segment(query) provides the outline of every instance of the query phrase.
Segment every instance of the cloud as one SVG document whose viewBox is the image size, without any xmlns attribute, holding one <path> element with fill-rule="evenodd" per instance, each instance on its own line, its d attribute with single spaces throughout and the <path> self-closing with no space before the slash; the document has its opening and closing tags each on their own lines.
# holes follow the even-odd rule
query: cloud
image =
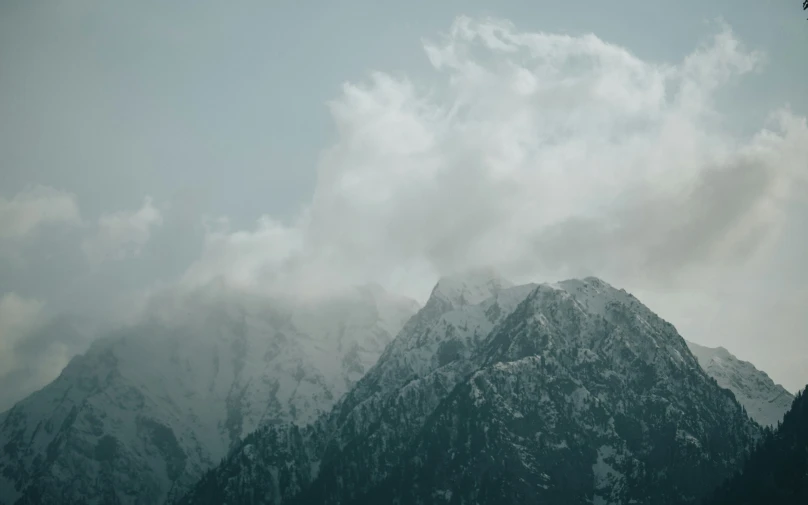
<svg viewBox="0 0 808 505">
<path fill-rule="evenodd" d="M 78 317 L 64 316 L 50 317 L 46 315 L 45 304 L 42 300 L 22 297 L 12 291 L 0 297 L 0 413 L 12 407 L 15 402 L 47 384 L 56 378 L 72 357 L 86 349 L 94 335 L 89 324 Z"/>
<path fill-rule="evenodd" d="M 11 356 L 14 345 L 28 332 L 35 326 L 39 319 L 44 305 L 42 301 L 24 298 L 12 292 L 3 295 L 0 299 L 0 352 L 0 370 L 5 370 L 12 364 L 13 360 Z"/>
<path fill-rule="evenodd" d="M 0 379 L 3 385 L 0 397 L 0 412 L 11 406 L 5 402 L 18 398 L 16 388 L 6 382 L 5 377 L 17 370 L 21 365 L 16 355 L 15 348 L 36 326 L 40 321 L 44 303 L 40 300 L 23 298 L 14 293 L 8 293 L 0 297 Z"/>
<path fill-rule="evenodd" d="M 0 239 L 19 239 L 30 235 L 42 226 L 52 224 L 70 225 L 81 223 L 80 215 L 75 196 L 66 192 L 46 186 L 35 186 L 23 190 L 10 199 L 0 198 Z"/>
<path fill-rule="evenodd" d="M 131 257 L 138 256 L 144 246 L 150 239 L 153 227 L 157 227 L 163 225 L 163 219 L 161 211 L 154 207 L 150 197 L 145 197 L 142 207 L 135 211 L 122 211 L 104 215 L 99 218 L 97 231 L 95 235 L 84 240 L 82 247 L 88 258 L 95 263 L 107 260 L 120 260 Z"/>
<path fill-rule="evenodd" d="M 218 277 L 258 289 L 317 289 L 342 283 L 373 280 L 412 295 L 422 296 L 437 274 L 488 263 L 512 276 L 536 279 L 593 273 L 630 285 L 674 284 L 743 265 L 775 241 L 785 218 L 785 205 L 803 194 L 808 141 L 806 122 L 785 110 L 774 113 L 771 123 L 749 139 L 732 135 L 714 103 L 725 84 L 761 67 L 763 55 L 746 50 L 727 26 L 677 65 L 641 60 L 627 50 L 591 35 L 577 36 L 521 32 L 510 22 L 460 17 L 440 39 L 423 43 L 435 77 L 428 85 L 377 71 L 364 83 L 345 83 L 341 95 L 329 105 L 338 135 L 321 158 L 315 192 L 308 208 L 295 220 L 284 224 L 264 215 L 253 230 L 208 229 L 205 255 L 187 271 L 184 282 L 197 285 Z"/>
<path fill-rule="evenodd" d="M 797 189 L 805 183 L 800 158 L 806 155 L 805 142 L 808 137 L 805 121 L 781 112 L 776 131 L 764 131 L 727 156 L 701 166 L 688 183 L 676 193 L 651 197 L 622 198 L 599 216 L 587 218 L 574 216 L 553 226 L 548 232 L 537 237 L 536 250 L 549 266 L 575 271 L 575 266 L 582 266 L 592 272 L 605 271 L 622 279 L 648 278 L 658 286 L 672 283 L 678 278 L 681 282 L 693 282 L 693 277 L 684 274 L 721 275 L 768 251 L 777 240 L 787 217 L 786 208 Z M 659 181 L 649 186 L 646 191 L 661 190 L 668 179 L 663 175 Z"/>
</svg>

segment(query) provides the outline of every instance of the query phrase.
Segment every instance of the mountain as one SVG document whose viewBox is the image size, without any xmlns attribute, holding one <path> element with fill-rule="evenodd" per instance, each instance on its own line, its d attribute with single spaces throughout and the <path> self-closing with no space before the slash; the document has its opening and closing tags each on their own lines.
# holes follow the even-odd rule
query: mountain
<svg viewBox="0 0 808 505">
<path fill-rule="evenodd" d="M 776 427 L 790 407 L 794 399 L 793 395 L 780 385 L 775 383 L 766 373 L 759 370 L 751 363 L 740 360 L 723 348 L 710 348 L 701 346 L 692 342 L 687 342 L 688 346 L 706 372 L 717 381 L 720 386 L 732 391 L 738 401 L 746 410 L 749 416 L 763 426 Z"/>
<path fill-rule="evenodd" d="M 274 423 L 307 425 L 331 408 L 373 364 L 407 319 L 418 309 L 414 301 L 389 294 L 377 287 L 363 287 L 333 296 L 309 300 L 268 299 L 213 290 L 158 300 L 150 320 L 96 341 L 86 354 L 74 358 L 56 380 L 0 416 L 0 503 L 158 504 L 175 498 L 259 426 Z"/>
<path fill-rule="evenodd" d="M 762 441 L 746 462 L 741 472 L 726 482 L 705 505 L 803 505 L 808 503 L 808 396 L 804 389 L 796 397 L 790 409 L 785 415 L 781 425 L 774 432 L 768 429 Z"/>
<path fill-rule="evenodd" d="M 209 472 L 179 503 L 302 504 L 441 503 L 515 504 L 520 503 L 618 504 L 696 503 L 738 468 L 759 434 L 759 426 L 749 419 L 730 392 L 719 387 L 704 371 L 676 331 L 630 295 L 594 278 L 550 284 L 516 286 L 481 275 L 440 280 L 426 305 L 405 326 L 364 378 L 328 413 L 309 426 L 266 426 L 249 437 L 217 467 Z"/>
</svg>

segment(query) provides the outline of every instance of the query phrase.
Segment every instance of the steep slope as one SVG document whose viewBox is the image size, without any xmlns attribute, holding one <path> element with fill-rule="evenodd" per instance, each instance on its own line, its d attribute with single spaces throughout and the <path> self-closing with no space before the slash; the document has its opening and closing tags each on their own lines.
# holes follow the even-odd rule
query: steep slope
<svg viewBox="0 0 808 505">
<path fill-rule="evenodd" d="M 751 363 L 740 360 L 723 348 L 710 348 L 701 346 L 692 342 L 687 342 L 688 346 L 704 370 L 722 387 L 731 390 L 738 401 L 746 410 L 749 416 L 763 426 L 776 427 L 790 407 L 794 399 L 793 395 L 780 385 L 775 383 L 766 373 L 759 370 Z"/>
<path fill-rule="evenodd" d="M 269 447 L 278 442 L 277 431 L 264 430 L 210 473 L 181 503 L 351 504 L 378 503 L 694 503 L 736 469 L 759 431 L 732 396 L 707 376 L 674 329 L 629 295 L 593 278 L 556 284 L 509 287 L 503 282 L 471 304 L 459 297 L 446 297 L 441 280 L 426 306 L 404 328 L 366 377 L 327 415 L 302 432 L 303 444 L 294 461 L 256 456 L 278 454 Z M 284 478 L 260 479 L 260 475 L 280 475 Z"/>
<path fill-rule="evenodd" d="M 557 503 L 574 504 L 641 503 L 645 504 L 696 503 L 736 468 L 757 432 L 736 402 L 706 376 L 674 328 L 629 296 L 594 278 L 538 287 L 516 310 L 494 330 L 482 355 L 483 365 L 447 397 L 422 428 L 399 465 L 370 491 L 327 503 L 477 503 L 482 504 Z"/>
<path fill-rule="evenodd" d="M 705 505 L 803 505 L 808 503 L 808 396 L 804 389 L 795 399 L 790 409 L 785 415 L 781 426 L 775 431 L 767 431 L 763 440 L 744 465 L 743 471 L 726 482 Z"/>
<path fill-rule="evenodd" d="M 246 435 L 266 423 L 307 424 L 328 410 L 373 364 L 385 346 L 416 309 L 415 302 L 385 293 L 378 288 L 363 288 L 333 297 L 307 302 L 203 295 L 169 311 L 175 322 L 160 319 L 133 327 L 95 343 L 85 355 L 73 359 L 56 381 L 16 405 L 0 419 L 0 500 L 10 503 L 158 503 L 179 495 Z"/>
</svg>

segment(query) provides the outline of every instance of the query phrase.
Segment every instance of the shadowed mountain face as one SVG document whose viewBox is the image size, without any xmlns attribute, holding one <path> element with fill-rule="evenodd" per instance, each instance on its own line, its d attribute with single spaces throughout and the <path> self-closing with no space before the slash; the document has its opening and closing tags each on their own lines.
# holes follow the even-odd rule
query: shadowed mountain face
<svg viewBox="0 0 808 505">
<path fill-rule="evenodd" d="M 334 408 L 305 429 L 287 425 L 267 426 L 256 432 L 184 497 L 181 503 L 344 504 L 399 503 L 588 503 L 696 503 L 738 468 L 759 433 L 759 426 L 748 418 L 734 397 L 706 374 L 675 329 L 628 294 L 594 278 L 539 285 L 515 286 L 480 275 L 441 280 L 425 307 L 407 323 L 376 364 Z"/>
<path fill-rule="evenodd" d="M 363 288 L 316 301 L 262 300 L 205 294 L 163 309 L 159 317 L 96 342 L 87 353 L 74 359 L 53 383 L 22 401 L 0 418 L 0 503 L 158 504 L 180 495 L 246 435 L 266 423 L 308 424 L 324 413 L 364 375 L 405 322 L 417 309 L 415 302 L 372 288 Z"/>
<path fill-rule="evenodd" d="M 791 406 L 794 396 L 783 387 L 773 382 L 766 373 L 759 370 L 750 363 L 740 360 L 723 348 L 708 348 L 688 341 L 688 346 L 708 375 L 714 378 L 720 386 L 732 391 L 738 401 L 746 410 L 750 417 L 763 426 L 776 427 Z"/>
<path fill-rule="evenodd" d="M 785 415 L 781 425 L 775 431 L 767 430 L 761 442 L 746 462 L 741 472 L 725 483 L 705 505 L 802 505 L 808 502 L 808 396 L 804 389 L 795 399 L 790 409 Z"/>
</svg>

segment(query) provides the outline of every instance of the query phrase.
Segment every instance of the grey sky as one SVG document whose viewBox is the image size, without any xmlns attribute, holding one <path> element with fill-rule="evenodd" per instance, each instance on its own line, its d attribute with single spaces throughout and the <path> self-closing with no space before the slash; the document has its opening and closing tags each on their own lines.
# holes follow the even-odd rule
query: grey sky
<svg viewBox="0 0 808 505">
<path fill-rule="evenodd" d="M 29 372 L 31 385 L 57 374 L 60 364 L 88 341 L 73 334 L 57 347 L 51 316 L 66 313 L 114 323 L 130 316 L 141 299 L 159 286 L 203 281 L 217 274 L 279 286 L 374 280 L 422 299 L 439 273 L 489 260 L 511 276 L 538 281 L 591 273 L 630 290 L 694 341 L 727 347 L 794 390 L 808 382 L 808 278 L 804 266 L 808 217 L 803 183 L 808 164 L 799 120 L 808 114 L 808 25 L 797 0 L 517 2 L 329 2 L 317 7 L 269 2 L 35 2 L 12 0 L 0 5 L 0 278 L 1 316 L 0 350 L 17 349 L 14 368 L 0 369 L 0 376 Z M 568 34 L 575 40 L 547 42 L 614 67 L 617 86 L 596 96 L 559 95 L 543 104 L 521 101 L 519 76 L 479 84 L 464 65 L 473 60 L 495 72 L 508 72 L 509 50 L 487 49 L 466 59 L 460 52 L 477 43 L 444 37 L 461 14 L 475 22 L 491 17 L 513 22 L 509 34 Z M 535 75 L 560 86 L 556 71 L 607 84 L 603 72 L 572 62 Z M 767 116 L 787 104 L 793 116 L 776 143 L 754 135 L 769 125 Z M 722 31 L 721 18 L 733 35 L 701 60 L 688 57 Z M 442 116 L 440 109 L 466 96 L 474 101 L 463 117 Z M 561 151 L 527 137 L 511 146 L 526 130 L 560 137 Z M 570 168 L 593 165 L 590 157 L 576 158 L 574 146 L 587 146 L 603 165 L 593 173 Z M 635 142 L 597 143 L 612 134 L 625 138 L 656 126 Z M 585 38 L 588 33 L 633 55 L 636 62 Z M 515 62 L 529 61 L 531 51 L 543 53 L 523 38 Z M 492 175 L 480 155 L 494 157 L 507 176 Z M 534 162 L 558 171 L 533 177 L 524 167 Z M 691 84 L 695 91 L 669 98 Z"/>
</svg>

